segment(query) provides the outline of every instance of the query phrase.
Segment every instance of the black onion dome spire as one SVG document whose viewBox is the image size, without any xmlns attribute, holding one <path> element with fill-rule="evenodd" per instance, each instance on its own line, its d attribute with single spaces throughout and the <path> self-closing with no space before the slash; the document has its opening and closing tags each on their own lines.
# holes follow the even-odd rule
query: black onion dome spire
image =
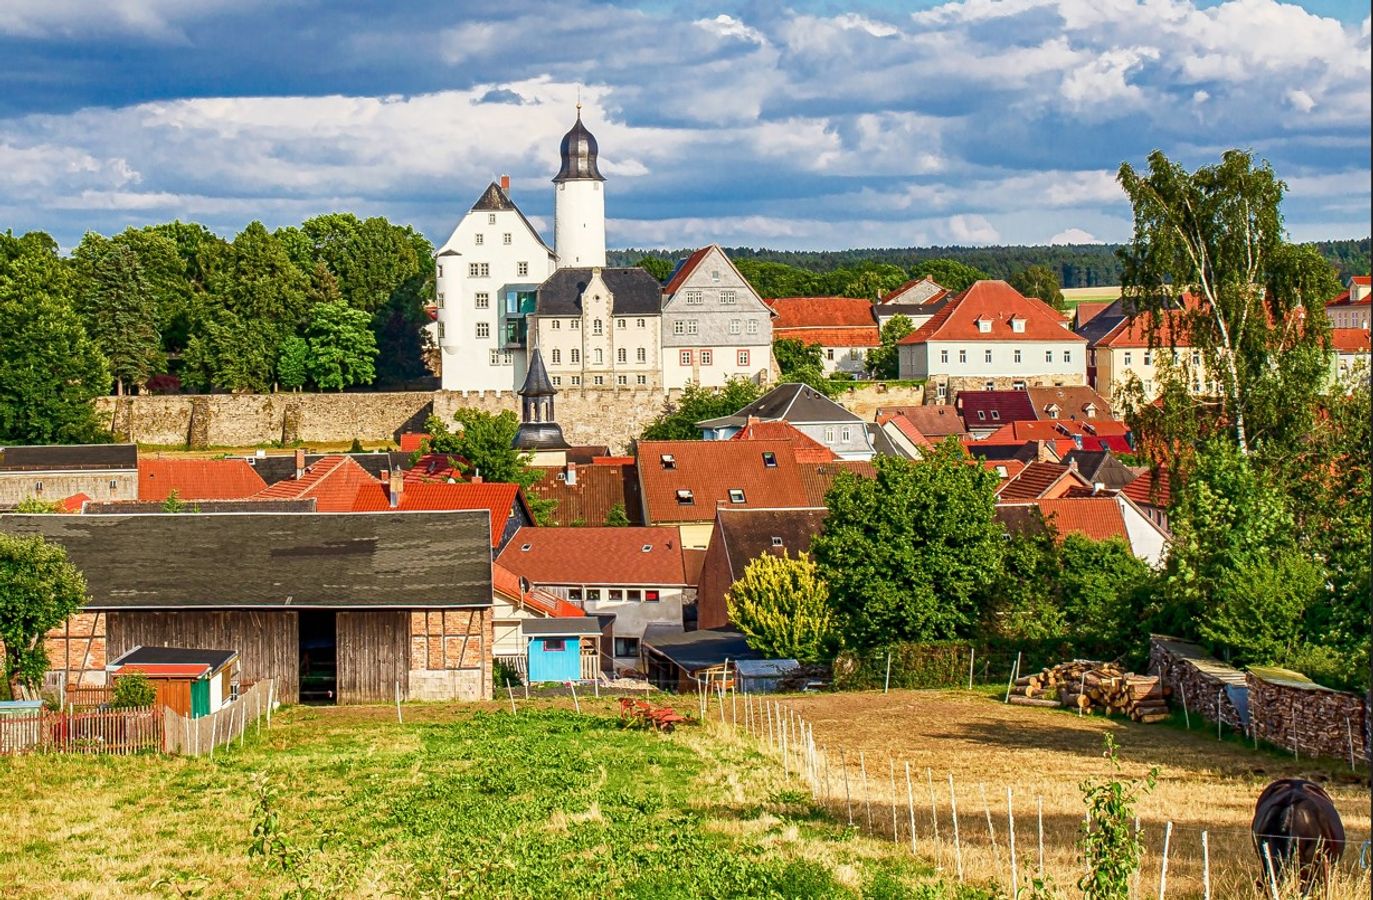
<svg viewBox="0 0 1373 900">
<path fill-rule="evenodd" d="M 586 180 L 605 181 L 598 169 L 598 142 L 581 121 L 579 104 L 576 122 L 563 138 L 561 145 L 561 170 L 553 180 L 557 183 L 573 180 Z"/>
<path fill-rule="evenodd" d="M 539 349 L 534 349 L 531 354 L 525 383 L 518 393 L 522 398 L 522 421 L 512 442 L 512 448 L 520 450 L 561 450 L 570 448 L 555 420 L 554 399 L 556 391 L 547 373 Z"/>
</svg>

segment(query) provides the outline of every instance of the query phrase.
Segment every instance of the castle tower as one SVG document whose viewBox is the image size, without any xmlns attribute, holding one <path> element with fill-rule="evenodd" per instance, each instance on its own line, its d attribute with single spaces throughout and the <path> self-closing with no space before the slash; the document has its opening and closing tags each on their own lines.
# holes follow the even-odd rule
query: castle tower
<svg viewBox="0 0 1373 900">
<path fill-rule="evenodd" d="M 561 142 L 561 170 L 555 178 L 555 247 L 558 267 L 604 267 L 606 263 L 604 180 L 598 169 L 598 146 L 594 137 L 582 123 L 578 104 L 577 120 Z"/>
<path fill-rule="evenodd" d="M 566 460 L 549 460 L 548 454 L 561 453 L 569 448 L 560 427 L 555 421 L 554 398 L 556 392 L 547 373 L 540 351 L 536 348 L 532 352 L 524 385 L 518 392 L 522 399 L 521 423 L 512 442 L 513 448 L 534 453 L 538 464 L 560 464 Z"/>
</svg>

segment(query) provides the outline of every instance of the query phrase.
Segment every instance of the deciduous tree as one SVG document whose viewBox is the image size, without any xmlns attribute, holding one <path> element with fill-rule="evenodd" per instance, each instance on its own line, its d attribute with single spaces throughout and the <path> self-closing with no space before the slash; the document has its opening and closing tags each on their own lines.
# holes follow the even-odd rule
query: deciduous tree
<svg viewBox="0 0 1373 900">
<path fill-rule="evenodd" d="M 739 579 L 730 588 L 726 596 L 730 619 L 745 636 L 749 646 L 771 658 L 791 658 L 803 662 L 817 662 L 830 659 L 835 647 L 837 635 L 827 587 L 813 562 L 804 553 L 793 559 L 784 551 L 781 557 L 764 553 L 750 562 Z"/>
<path fill-rule="evenodd" d="M 642 440 L 685 440 L 702 439 L 701 431 L 694 423 L 733 414 L 761 396 L 761 389 L 751 381 L 744 379 L 732 379 L 719 389 L 701 387 L 694 383 L 688 385 L 676 401 L 667 401 L 661 414 L 647 426 L 641 436 Z"/>
<path fill-rule="evenodd" d="M 866 361 L 867 370 L 875 378 L 890 380 L 899 378 L 899 341 L 914 331 L 913 322 L 905 315 L 896 315 L 889 319 L 880 329 L 880 346 L 870 351 Z"/>
<path fill-rule="evenodd" d="M 1065 305 L 1058 275 L 1046 266 L 1032 265 L 1015 273 L 1008 279 L 1008 283 L 1024 296 L 1036 298 L 1057 309 L 1064 309 Z"/>
<path fill-rule="evenodd" d="M 11 696 L 17 696 L 20 684 L 37 687 L 48 667 L 48 659 L 43 641 L 45 634 L 80 609 L 85 601 L 87 588 L 84 576 L 68 561 L 65 549 L 40 537 L 29 537 L 0 533 L 0 641 L 4 648 L 5 676 L 10 686 Z"/>
<path fill-rule="evenodd" d="M 977 281 L 989 278 L 988 274 L 980 269 L 956 260 L 937 258 L 919 262 L 910 269 L 910 277 L 914 279 L 929 277 L 946 289 L 953 292 L 963 291 Z"/>
</svg>

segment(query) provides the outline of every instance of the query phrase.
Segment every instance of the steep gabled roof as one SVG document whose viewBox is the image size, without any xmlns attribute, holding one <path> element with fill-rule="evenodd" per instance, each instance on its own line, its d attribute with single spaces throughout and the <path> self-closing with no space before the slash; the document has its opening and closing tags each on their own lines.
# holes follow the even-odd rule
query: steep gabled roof
<svg viewBox="0 0 1373 900">
<path fill-rule="evenodd" d="M 1076 305 L 1073 315 L 1074 330 L 1080 329 L 1097 316 L 1112 306 L 1112 301 L 1102 301 L 1100 302 L 1081 302 Z"/>
<path fill-rule="evenodd" d="M 993 428 L 1013 422 L 1032 421 L 1037 418 L 1035 408 L 1029 394 L 1023 390 L 994 390 L 990 391 L 960 391 L 957 398 L 957 405 L 967 430 Z"/>
<path fill-rule="evenodd" d="M 951 293 L 929 276 L 924 277 L 910 280 L 883 296 L 878 302 L 882 305 L 898 304 L 911 305 L 926 305 L 936 303 Z"/>
<path fill-rule="evenodd" d="M 820 463 L 832 461 L 838 458 L 837 454 L 820 442 L 802 432 L 790 423 L 782 420 L 774 421 L 751 420 L 730 440 L 763 440 L 786 441 L 793 446 L 795 459 L 800 463 Z"/>
<path fill-rule="evenodd" d="M 793 557 L 809 552 L 812 540 L 820 531 L 828 511 L 824 506 L 778 510 L 735 510 L 721 509 L 717 516 L 717 528 L 711 541 L 721 540 L 731 579 L 738 580 L 750 562 L 763 555 L 781 556 L 785 553 Z"/>
<path fill-rule="evenodd" d="M 636 267 L 600 268 L 600 275 L 613 297 L 613 315 L 658 315 L 661 311 L 662 291 L 658 282 L 646 270 Z M 593 274 L 592 267 L 571 267 L 558 269 L 539 286 L 536 299 L 537 314 L 543 316 L 580 316 L 582 309 L 582 296 Z"/>
<path fill-rule="evenodd" d="M 618 505 L 622 507 L 632 524 L 639 517 L 641 508 L 638 496 L 638 483 L 637 474 L 631 460 L 629 465 L 576 465 L 574 483 L 569 485 L 566 480 L 566 466 L 537 468 L 541 478 L 527 489 L 534 497 L 555 501 L 557 505 L 552 514 L 552 524 L 566 526 L 577 524 L 596 526 L 604 525 L 612 508 Z"/>
<path fill-rule="evenodd" d="M 1171 504 L 1171 482 L 1169 474 L 1166 469 L 1150 469 L 1144 471 L 1121 489 L 1121 493 L 1142 506 L 1153 506 L 1167 509 Z"/>
<path fill-rule="evenodd" d="M 736 508 L 790 508 L 811 505 L 802 486 L 792 445 L 784 441 L 640 441 L 637 446 L 640 486 L 650 522 L 713 521 L 717 507 Z M 731 491 L 742 491 L 742 498 L 737 500 L 731 497 Z"/>
<path fill-rule="evenodd" d="M 675 527 L 528 527 L 520 529 L 497 559 L 498 563 L 534 585 L 574 584 L 646 586 L 684 586 L 686 582 L 680 537 Z"/>
<path fill-rule="evenodd" d="M 999 499 L 1010 500 L 1027 500 L 1060 495 L 1071 486 L 1090 487 L 1090 484 L 1067 465 L 1036 461 L 1028 464 L 1021 472 L 1001 486 L 997 492 Z"/>
<path fill-rule="evenodd" d="M 1169 309 L 1159 315 L 1157 328 L 1151 336 L 1153 325 L 1150 313 L 1140 313 L 1118 321 L 1108 332 L 1095 341 L 1092 346 L 1099 348 L 1126 349 L 1155 347 L 1160 348 L 1176 346 L 1182 348 L 1190 346 L 1183 324 L 1185 313 L 1181 310 Z"/>
<path fill-rule="evenodd" d="M 1025 389 L 1038 419 L 1077 419 L 1092 420 L 1113 418 L 1113 411 L 1109 402 L 1094 389 L 1084 386 L 1032 387 Z M 1056 417 L 1049 415 L 1052 406 L 1057 406 L 1059 411 Z M 1088 415 L 1090 406 L 1092 415 Z"/>
<path fill-rule="evenodd" d="M 901 340 L 900 344 L 917 344 L 929 341 L 974 341 L 1081 342 L 1085 341 L 1068 329 L 1060 313 L 1041 301 L 1025 297 L 1004 281 L 986 280 L 976 282 L 946 305 L 927 322 L 914 332 Z M 1015 331 L 1012 320 L 1024 322 L 1022 331 Z M 979 322 L 987 322 L 989 330 L 984 332 L 979 327 Z"/>
<path fill-rule="evenodd" d="M 174 490 L 181 500 L 225 500 L 245 498 L 263 491 L 267 486 L 265 482 L 245 459 L 147 458 L 138 461 L 138 500 L 162 501 L 167 499 Z"/>
<path fill-rule="evenodd" d="M 808 385 L 797 383 L 784 383 L 774 388 L 756 400 L 732 415 L 696 423 L 698 427 L 722 427 L 730 425 L 743 426 L 751 416 L 765 421 L 782 420 L 797 424 L 860 423 L 864 421 L 845 408 Z"/>
<path fill-rule="evenodd" d="M 695 269 L 705 258 L 715 245 L 709 245 L 695 251 L 690 255 L 678 262 L 663 288 L 663 293 L 670 296 L 676 293 Z"/>
<path fill-rule="evenodd" d="M 1120 502 L 1115 497 L 1077 497 L 1060 499 L 1045 499 L 1011 503 L 997 502 L 996 517 L 1012 531 L 1052 526 L 1060 537 L 1075 533 L 1093 540 L 1118 538 L 1131 545 L 1130 539 Z M 1037 512 L 1043 523 L 1034 521 L 1033 515 Z"/>
<path fill-rule="evenodd" d="M 514 211 L 528 231 L 551 256 L 555 255 L 552 249 L 547 246 L 542 237 L 504 190 L 496 183 L 492 181 L 471 208 L 471 212 L 485 212 Z M 447 252 L 440 251 L 437 255 L 451 255 L 451 251 Z"/>
<path fill-rule="evenodd" d="M 350 457 L 340 456 L 327 456 L 308 466 L 301 478 L 280 481 L 255 494 L 256 499 L 315 499 L 320 513 L 351 512 L 360 488 L 369 485 L 378 485 L 378 481 Z"/>
<path fill-rule="evenodd" d="M 901 415 L 908 419 L 921 433 L 932 440 L 937 441 L 950 435 L 962 435 L 966 433 L 966 426 L 956 407 L 952 405 L 940 404 L 936 405 L 878 407 L 877 416 L 890 415 Z"/>
</svg>

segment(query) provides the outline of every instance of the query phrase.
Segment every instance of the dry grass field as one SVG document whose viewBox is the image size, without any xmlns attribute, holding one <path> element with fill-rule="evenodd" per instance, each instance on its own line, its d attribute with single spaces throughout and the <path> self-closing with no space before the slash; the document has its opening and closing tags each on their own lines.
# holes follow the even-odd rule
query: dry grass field
<svg viewBox="0 0 1373 900">
<path fill-rule="evenodd" d="M 816 745 L 826 750 L 829 806 L 841 820 L 848 817 L 839 759 L 845 758 L 855 824 L 892 838 L 894 795 L 897 839 L 909 843 L 905 764 L 911 765 L 918 852 L 956 878 L 949 781 L 952 774 L 956 793 L 964 878 L 1009 887 L 1007 788 L 1011 788 L 1020 884 L 1039 869 L 1038 805 L 1042 802 L 1045 872 L 1060 888 L 1073 886 L 1081 873 L 1073 845 L 1085 811 L 1078 783 L 1112 771 L 1102 753 L 1104 732 L 1115 732 L 1123 778 L 1143 778 L 1152 766 L 1159 769 L 1157 788 L 1137 806 L 1147 851 L 1135 896 L 1157 897 L 1166 822 L 1173 822 L 1168 858 L 1167 896 L 1202 896 L 1202 831 L 1208 832 L 1212 897 L 1249 897 L 1259 872 L 1248 829 L 1257 795 L 1272 778 L 1300 775 L 1325 782 L 1341 812 L 1351 844 L 1344 858 L 1351 874 L 1370 829 L 1368 786 L 1337 761 L 1299 761 L 1218 738 L 1205 724 L 1194 719 L 1191 732 L 1167 725 L 1141 725 L 1055 710 L 1003 705 L 990 695 L 959 691 L 897 691 L 789 696 L 779 701 L 812 724 Z M 1367 874 L 1347 876 L 1338 896 L 1368 897 Z M 868 785 L 864 795 L 860 753 Z"/>
</svg>

